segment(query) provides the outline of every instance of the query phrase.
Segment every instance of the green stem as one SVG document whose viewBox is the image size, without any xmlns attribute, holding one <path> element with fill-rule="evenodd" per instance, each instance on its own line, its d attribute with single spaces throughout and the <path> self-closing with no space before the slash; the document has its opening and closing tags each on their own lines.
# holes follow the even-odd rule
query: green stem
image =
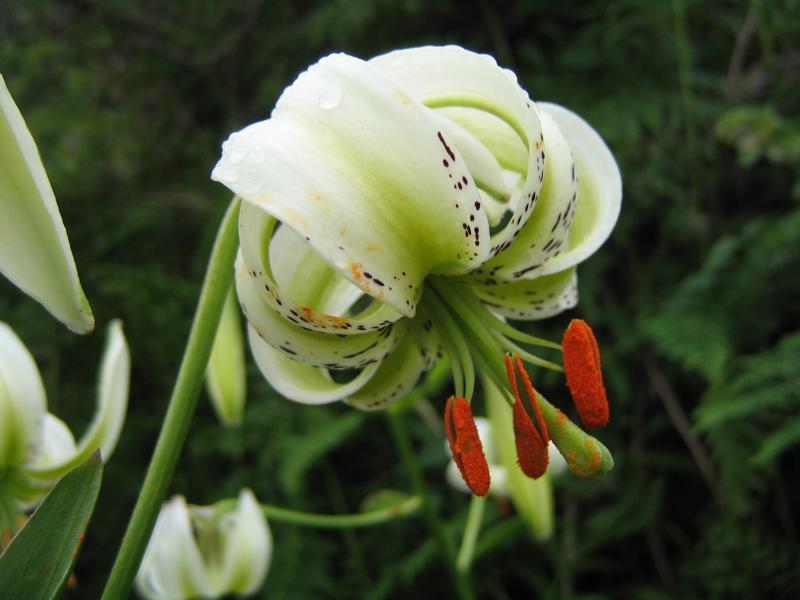
<svg viewBox="0 0 800 600">
<path fill-rule="evenodd" d="M 192 419 L 224 303 L 232 277 L 234 260 L 238 246 L 237 224 L 240 200 L 234 197 L 219 227 L 210 258 L 186 348 L 159 437 L 136 504 L 118 554 L 102 596 L 102 600 L 116 600 L 127 597 L 160 508 L 170 483 Z"/>
<path fill-rule="evenodd" d="M 464 573 L 468 573 L 471 566 L 477 539 L 481 529 L 486 498 L 473 495 L 471 501 L 469 511 L 461 545 L 456 561 L 456 567 L 459 572 Z"/>
<path fill-rule="evenodd" d="M 455 550 L 454 545 L 443 524 L 436 514 L 431 499 L 425 480 L 414 457 L 410 439 L 403 421 L 403 416 L 390 410 L 386 412 L 391 433 L 395 444 L 400 454 L 408 476 L 416 493 L 421 499 L 423 516 L 438 545 L 441 557 L 444 562 L 450 576 L 459 600 L 471 600 L 474 596 L 468 578 L 457 570 L 455 566 Z"/>
<path fill-rule="evenodd" d="M 264 515 L 270 520 L 304 526 L 333 529 L 362 528 L 413 515 L 418 512 L 422 505 L 422 500 L 420 496 L 412 496 L 402 501 L 382 509 L 356 514 L 331 515 L 301 512 L 277 506 L 262 504 Z"/>
</svg>

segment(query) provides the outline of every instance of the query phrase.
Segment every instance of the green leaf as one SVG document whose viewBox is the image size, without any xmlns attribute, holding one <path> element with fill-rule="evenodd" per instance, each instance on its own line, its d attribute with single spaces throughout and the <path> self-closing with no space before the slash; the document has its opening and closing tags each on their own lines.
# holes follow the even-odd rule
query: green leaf
<svg viewBox="0 0 800 600">
<path fill-rule="evenodd" d="M 56 597 L 67 579 L 78 552 L 99 492 L 103 468 L 100 454 L 97 450 L 87 461 L 65 475 L 48 495 L 0 558 L 0 588 L 4 597 L 32 600 L 49 599 Z"/>
</svg>

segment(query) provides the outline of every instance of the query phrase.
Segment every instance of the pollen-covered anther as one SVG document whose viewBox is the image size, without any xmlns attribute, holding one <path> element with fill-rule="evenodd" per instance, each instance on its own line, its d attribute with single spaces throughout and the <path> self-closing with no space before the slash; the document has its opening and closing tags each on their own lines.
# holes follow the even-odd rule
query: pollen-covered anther
<svg viewBox="0 0 800 600">
<path fill-rule="evenodd" d="M 584 426 L 591 430 L 605 426 L 609 419 L 609 408 L 601 368 L 600 351 L 591 327 L 582 319 L 573 319 L 565 331 L 562 342 L 563 362 L 567 383 L 578 413 Z"/>
<path fill-rule="evenodd" d="M 470 403 L 463 397 L 451 396 L 446 403 L 444 420 L 447 437 L 454 462 L 458 468 L 464 481 L 472 492 L 480 497 L 488 494 L 490 483 L 490 475 L 488 465 L 475 421 L 473 417 Z"/>
<path fill-rule="evenodd" d="M 506 354 L 505 363 L 508 377 L 515 399 L 513 414 L 513 424 L 517 454 L 520 467 L 524 474 L 535 479 L 541 477 L 547 470 L 549 457 L 548 452 L 549 434 L 531 381 L 519 356 L 515 356 L 513 362 L 510 356 Z M 523 400 L 518 388 L 515 369 L 515 362 L 523 383 L 526 396 Z"/>
</svg>

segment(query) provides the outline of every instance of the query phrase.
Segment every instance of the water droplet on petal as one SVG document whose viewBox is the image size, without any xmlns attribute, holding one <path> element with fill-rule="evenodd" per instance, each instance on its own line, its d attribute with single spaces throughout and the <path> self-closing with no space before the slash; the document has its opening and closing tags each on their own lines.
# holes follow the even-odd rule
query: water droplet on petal
<svg viewBox="0 0 800 600">
<path fill-rule="evenodd" d="M 329 110 L 337 107 L 341 101 L 342 95 L 342 88 L 338 81 L 333 81 L 327 82 L 321 87 L 320 94 L 318 98 L 320 108 L 324 110 Z"/>
</svg>

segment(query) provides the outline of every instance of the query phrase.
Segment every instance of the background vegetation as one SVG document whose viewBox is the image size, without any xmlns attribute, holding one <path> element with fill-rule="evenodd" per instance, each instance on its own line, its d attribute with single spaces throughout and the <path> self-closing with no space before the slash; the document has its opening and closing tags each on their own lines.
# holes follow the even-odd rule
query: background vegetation
<svg viewBox="0 0 800 600">
<path fill-rule="evenodd" d="M 516 73 L 535 98 L 561 102 L 585 116 L 606 137 L 624 172 L 624 206 L 619 226 L 602 251 L 581 268 L 581 314 L 598 328 L 613 410 L 613 424 L 599 436 L 613 451 L 618 467 L 599 485 L 563 478 L 557 486 L 557 533 L 548 543 L 534 543 L 514 521 L 480 549 L 473 580 L 481 598 L 793 598 L 800 597 L 799 488 L 800 470 L 800 276 L 800 4 L 795 0 L 752 1 L 478 2 L 459 0 L 268 1 L 0 1 L 0 67 L 38 143 L 62 210 L 83 282 L 101 328 L 114 316 L 124 318 L 134 363 L 129 417 L 117 452 L 108 466 L 98 507 L 77 568 L 73 598 L 96 598 L 104 582 L 149 457 L 185 340 L 213 233 L 227 200 L 227 192 L 208 178 L 226 134 L 268 114 L 282 88 L 317 57 L 339 50 L 367 57 L 398 47 L 450 42 L 493 54 Z M 367 494 L 381 488 L 409 489 L 383 419 L 335 406 L 311 409 L 278 398 L 251 366 L 246 420 L 242 430 L 222 430 L 203 399 L 172 490 L 204 504 L 251 486 L 262 501 L 320 512 L 354 512 Z M 449 588 L 420 519 L 356 532 L 325 532 L 274 524 L 275 554 L 263 598 L 447 596 Z M 88 422 L 103 336 L 74 337 L 5 281 L 0 281 L 0 315 L 18 331 L 39 360 L 53 410 L 73 423 Z M 466 515 L 467 499 L 443 485 L 444 443 L 419 419 L 410 419 L 417 449 L 442 513 L 457 531 Z M 530 328 L 556 338 L 571 314 Z M 508 506 L 491 505 L 488 523 L 512 520 Z"/>
</svg>

